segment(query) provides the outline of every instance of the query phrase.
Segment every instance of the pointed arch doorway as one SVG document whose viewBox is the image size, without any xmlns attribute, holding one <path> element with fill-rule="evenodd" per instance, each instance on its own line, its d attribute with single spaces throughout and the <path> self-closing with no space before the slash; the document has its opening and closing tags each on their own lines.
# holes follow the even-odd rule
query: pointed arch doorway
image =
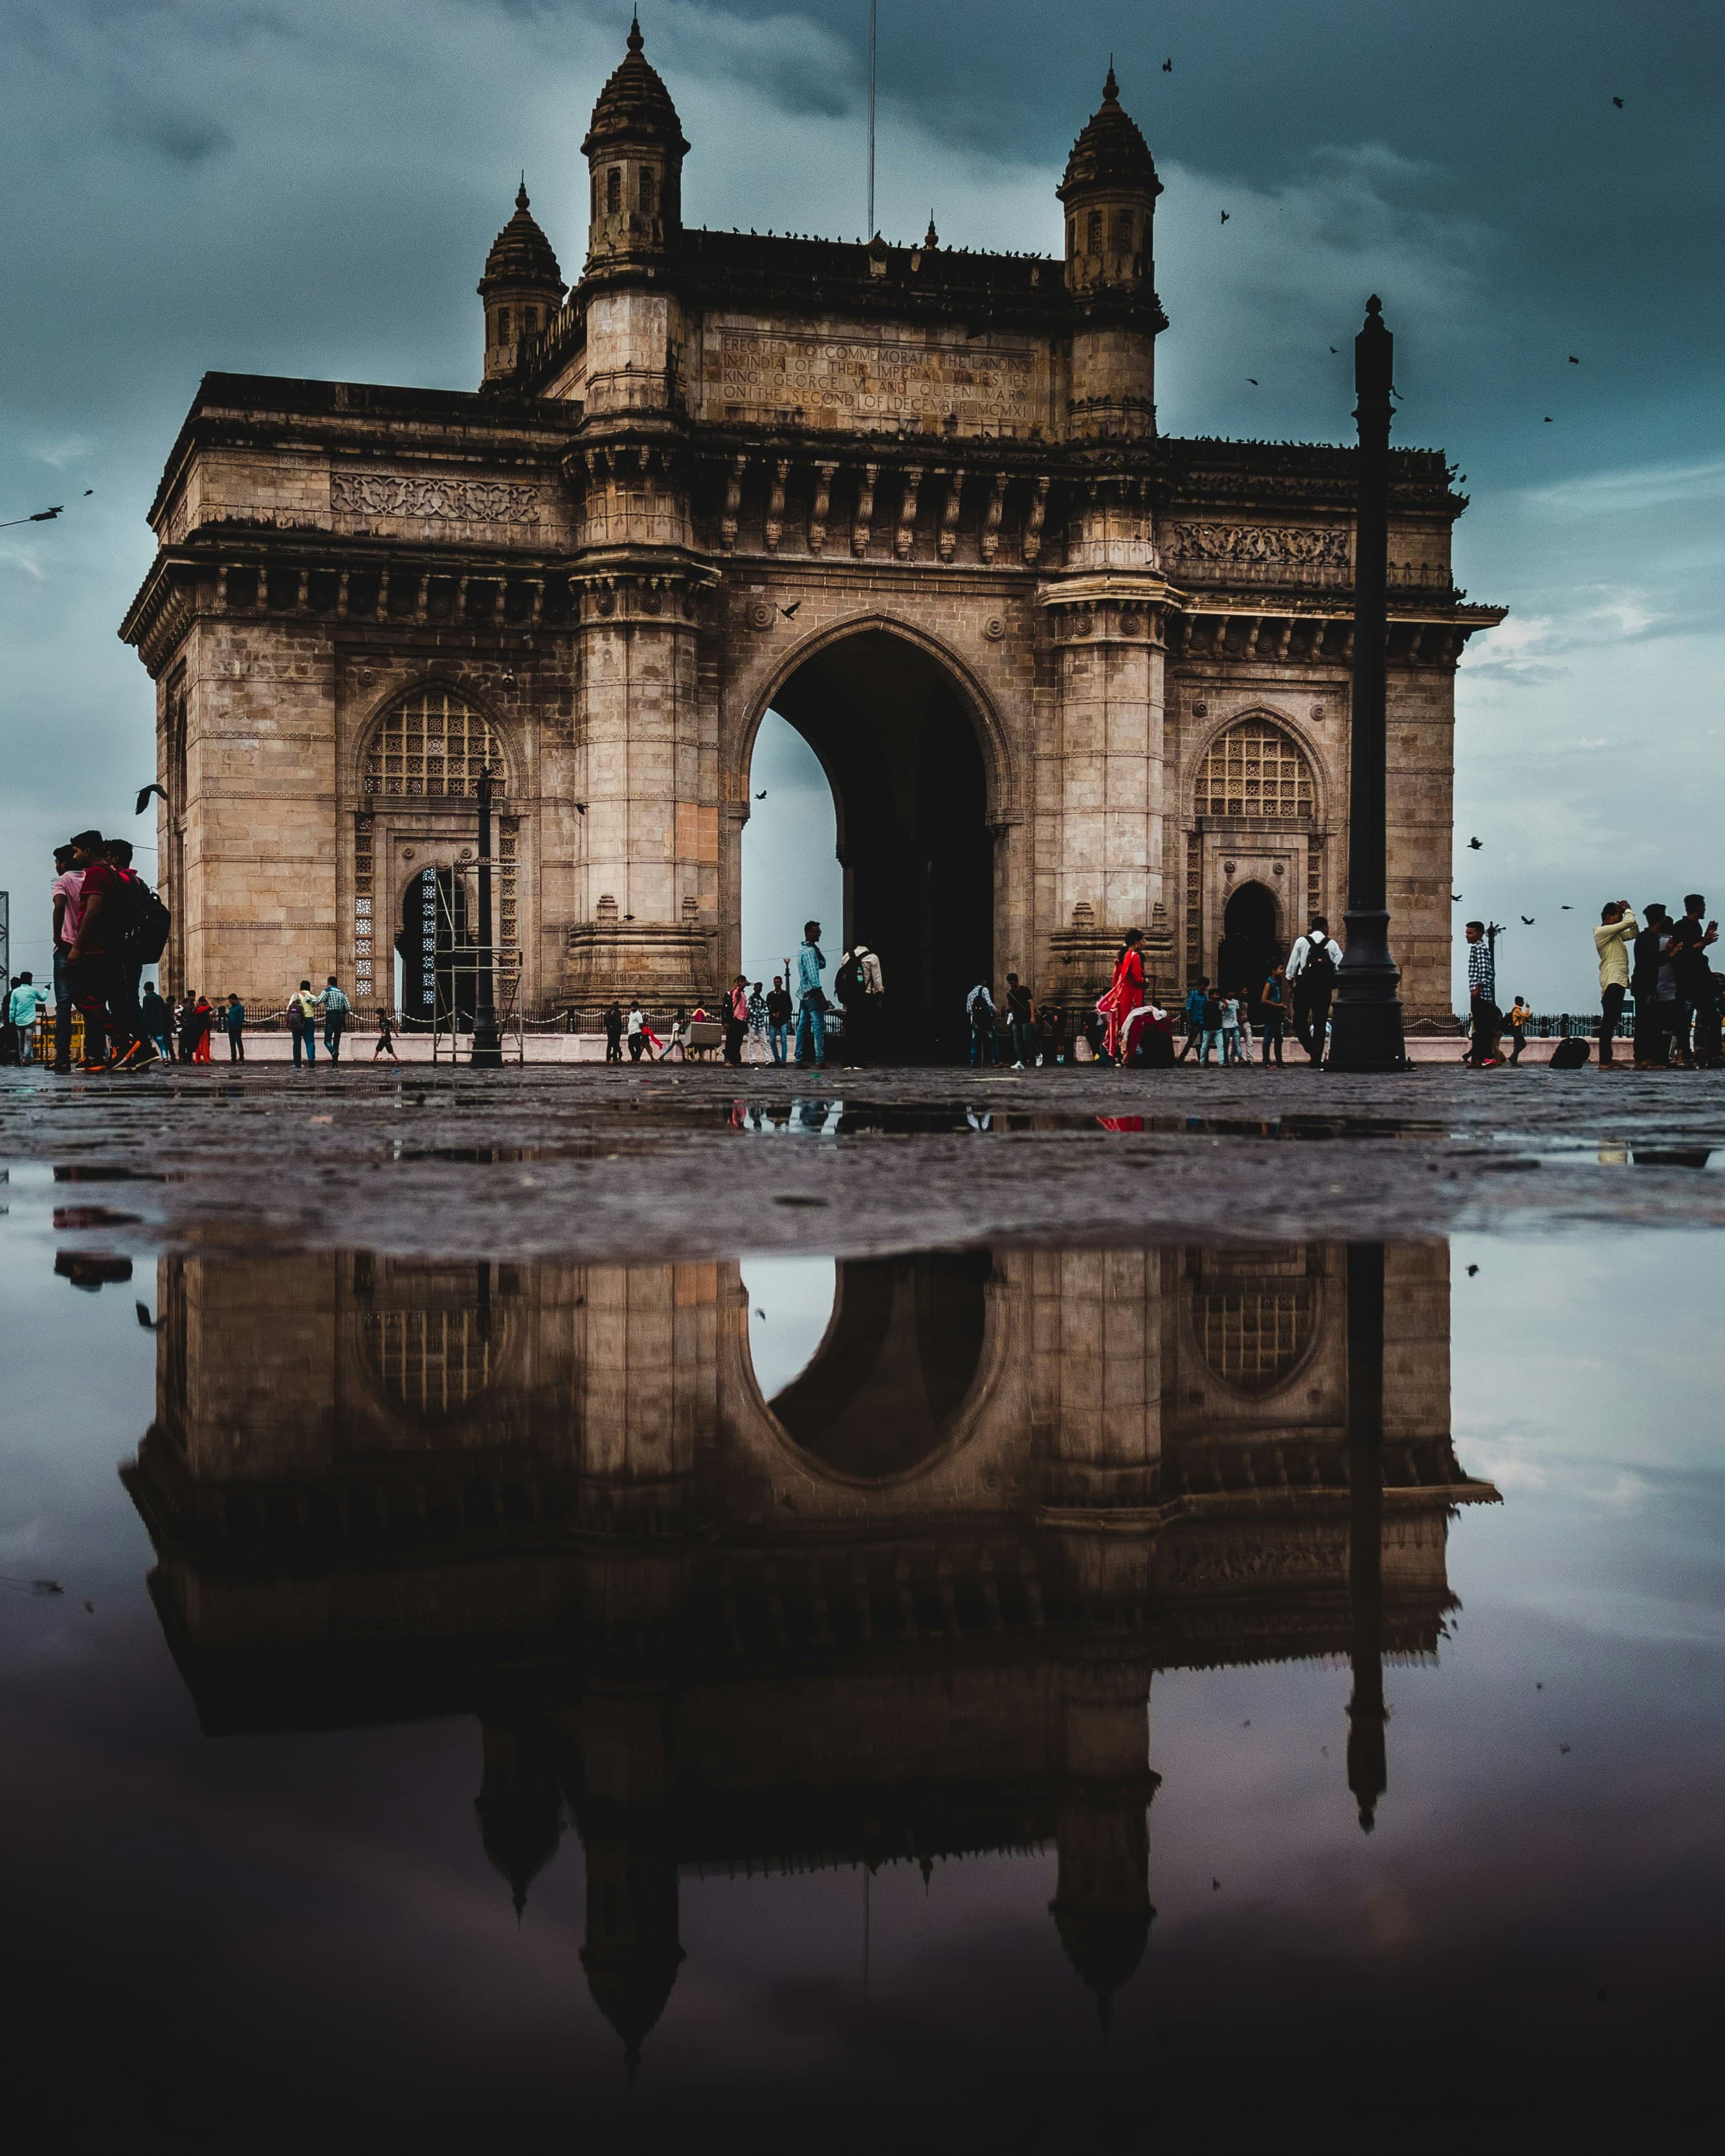
<svg viewBox="0 0 1725 2156">
<path fill-rule="evenodd" d="M 994 842 L 988 820 L 988 777 L 976 721 L 957 685 L 934 656 L 907 639 L 874 627 L 858 630 L 816 650 L 773 693 L 769 706 L 809 744 L 833 792 L 845 918 L 822 922 L 829 984 L 843 951 L 861 939 L 878 953 L 884 972 L 886 1037 L 878 1046 L 883 1061 L 957 1060 L 968 1042 L 964 998 L 978 980 L 993 978 Z M 793 848 L 785 860 L 750 864 L 748 873 L 771 876 L 784 896 L 776 910 L 800 927 L 798 865 Z"/>
<path fill-rule="evenodd" d="M 1254 1004 L 1270 972 L 1283 954 L 1285 946 L 1278 933 L 1278 907 L 1273 893 L 1264 883 L 1250 880 L 1234 891 L 1225 904 L 1216 973 L 1220 992 L 1245 998 Z"/>
</svg>

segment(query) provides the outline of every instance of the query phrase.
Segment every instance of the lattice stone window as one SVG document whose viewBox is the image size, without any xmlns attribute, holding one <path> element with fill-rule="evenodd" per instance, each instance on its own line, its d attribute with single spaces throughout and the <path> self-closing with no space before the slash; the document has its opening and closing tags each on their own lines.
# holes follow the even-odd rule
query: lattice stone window
<svg viewBox="0 0 1725 2156">
<path fill-rule="evenodd" d="M 1308 844 L 1307 860 L 1307 895 L 1308 919 L 1323 911 L 1324 906 L 1322 889 L 1324 851 L 1322 839 L 1314 839 Z"/>
<path fill-rule="evenodd" d="M 365 1342 L 388 1394 L 407 1409 L 433 1417 L 444 1416 L 458 1409 L 490 1383 L 492 1370 L 493 1336 L 491 1314 L 474 1309 L 383 1309 L 363 1313 Z"/>
<path fill-rule="evenodd" d="M 478 778 L 489 762 L 500 793 L 504 787 L 503 762 L 496 734 L 484 716 L 449 690 L 435 687 L 416 692 L 387 715 L 373 737 L 365 765 L 364 789 L 367 795 L 470 798 L 476 796 Z"/>
<path fill-rule="evenodd" d="M 1250 717 L 1229 728 L 1211 747 L 1200 772 L 1196 791 L 1196 813 L 1201 816 L 1260 817 L 1276 819 L 1310 818 L 1313 812 L 1313 790 L 1310 765 L 1293 739 L 1271 721 Z"/>
<path fill-rule="evenodd" d="M 520 818 L 505 817 L 499 819 L 497 875 L 498 919 L 496 934 L 498 945 L 507 948 L 518 944 L 518 881 Z"/>
<path fill-rule="evenodd" d="M 1312 1337 L 1316 1294 L 1309 1280 L 1288 1280 L 1227 1286 L 1218 1283 L 1195 1290 L 1194 1316 L 1199 1343 L 1207 1363 L 1217 1376 L 1236 1390 L 1256 1396 L 1272 1392 L 1291 1374 L 1304 1356 Z"/>
<path fill-rule="evenodd" d="M 1186 963 L 1189 986 L 1195 984 L 1202 968 L 1202 843 L 1194 838 L 1188 840 L 1186 853 Z"/>
</svg>

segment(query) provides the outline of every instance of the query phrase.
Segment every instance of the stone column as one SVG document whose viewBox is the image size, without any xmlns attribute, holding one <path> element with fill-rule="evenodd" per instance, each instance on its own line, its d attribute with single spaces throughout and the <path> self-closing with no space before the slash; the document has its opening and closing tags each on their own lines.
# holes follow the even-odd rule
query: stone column
<svg viewBox="0 0 1725 2156">
<path fill-rule="evenodd" d="M 1125 928 L 1140 927 L 1149 942 L 1146 969 L 1165 998 L 1173 987 L 1163 850 L 1165 654 L 1162 626 L 1168 590 L 1158 569 L 1147 511 L 1111 490 L 1101 490 L 1076 514 L 1065 573 L 1045 583 L 1040 593 L 1055 655 L 1058 701 L 1052 754 L 1044 765 L 1045 820 L 1054 852 L 1043 880 L 1052 896 L 1050 977 L 1069 1000 L 1092 997 L 1107 985 L 1115 950 Z"/>
<path fill-rule="evenodd" d="M 691 1003 L 712 995 L 719 902 L 717 712 L 701 692 L 698 665 L 698 613 L 711 575 L 689 552 L 688 505 L 675 447 L 629 440 L 586 451 L 583 557 L 579 564 L 581 655 L 576 766 L 585 804 L 577 919 L 570 937 L 570 996 L 583 1005 L 638 995 L 649 1008 Z"/>
</svg>

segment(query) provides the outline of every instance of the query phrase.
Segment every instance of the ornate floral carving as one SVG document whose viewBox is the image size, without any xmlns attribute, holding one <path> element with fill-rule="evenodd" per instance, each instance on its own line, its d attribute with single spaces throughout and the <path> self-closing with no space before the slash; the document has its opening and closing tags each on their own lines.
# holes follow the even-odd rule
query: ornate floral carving
<svg viewBox="0 0 1725 2156">
<path fill-rule="evenodd" d="M 496 481 L 399 477 L 390 474 L 336 472 L 331 478 L 331 507 L 338 514 L 476 522 L 531 524 L 541 521 L 541 490 L 537 485 Z"/>
<path fill-rule="evenodd" d="M 1345 526 L 1287 526 L 1249 524 L 1185 523 L 1168 527 L 1168 552 L 1176 560 L 1228 567 L 1286 567 L 1300 570 L 1348 567 L 1349 557 L 1349 533 Z"/>
</svg>

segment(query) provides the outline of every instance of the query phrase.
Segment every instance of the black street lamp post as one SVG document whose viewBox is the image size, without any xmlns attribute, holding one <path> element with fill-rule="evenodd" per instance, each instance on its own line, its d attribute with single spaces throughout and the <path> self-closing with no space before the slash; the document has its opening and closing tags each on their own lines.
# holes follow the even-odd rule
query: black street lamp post
<svg viewBox="0 0 1725 2156">
<path fill-rule="evenodd" d="M 1333 1070 L 1368 1072 L 1403 1069 L 1406 1065 L 1398 970 L 1389 948 L 1386 868 L 1387 838 L 1386 732 L 1388 489 L 1394 341 L 1382 319 L 1380 300 L 1373 295 L 1355 344 L 1358 482 L 1354 573 L 1355 600 L 1351 726 L 1349 868 L 1345 951 L 1339 970 L 1327 1066 Z"/>
<path fill-rule="evenodd" d="M 495 1017 L 491 874 L 491 811 L 493 775 L 488 766 L 478 777 L 478 959 L 475 1019 L 470 1060 L 474 1067 L 500 1068 L 503 1060 Z"/>
</svg>

